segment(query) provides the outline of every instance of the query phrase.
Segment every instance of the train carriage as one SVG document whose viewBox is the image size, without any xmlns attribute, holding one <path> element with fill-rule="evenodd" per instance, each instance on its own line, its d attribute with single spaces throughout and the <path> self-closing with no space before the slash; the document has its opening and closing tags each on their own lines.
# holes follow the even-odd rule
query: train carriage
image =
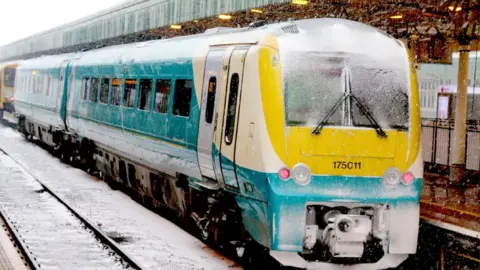
<svg viewBox="0 0 480 270">
<path fill-rule="evenodd" d="M 70 161 L 80 160 L 86 167 L 100 170 L 107 181 L 141 197 L 144 202 L 167 206 L 178 211 L 182 217 L 192 218 L 204 239 L 234 244 L 240 257 L 251 245 L 259 245 L 270 250 L 270 254 L 284 265 L 304 267 L 310 264 L 334 265 L 347 263 L 376 268 L 395 267 L 416 251 L 419 219 L 419 200 L 423 176 L 420 149 L 420 121 L 416 75 L 407 50 L 402 43 L 371 27 L 355 22 L 338 19 L 313 19 L 238 29 L 216 29 L 200 35 L 111 47 L 72 55 L 48 56 L 27 61 L 18 70 L 17 77 L 23 82 L 17 96 L 22 131 L 28 136 L 33 135 L 48 143 Z M 36 83 L 53 80 L 54 84 Z M 36 79 L 41 74 L 47 79 Z"/>
</svg>

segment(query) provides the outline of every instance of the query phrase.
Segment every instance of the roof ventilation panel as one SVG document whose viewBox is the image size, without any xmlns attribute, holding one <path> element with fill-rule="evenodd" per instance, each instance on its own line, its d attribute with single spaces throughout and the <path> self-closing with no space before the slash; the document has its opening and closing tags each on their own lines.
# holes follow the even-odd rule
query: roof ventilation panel
<svg viewBox="0 0 480 270">
<path fill-rule="evenodd" d="M 293 34 L 298 34 L 300 33 L 296 24 L 289 24 L 291 25 L 287 25 L 282 27 L 281 28 L 284 33 Z"/>
</svg>

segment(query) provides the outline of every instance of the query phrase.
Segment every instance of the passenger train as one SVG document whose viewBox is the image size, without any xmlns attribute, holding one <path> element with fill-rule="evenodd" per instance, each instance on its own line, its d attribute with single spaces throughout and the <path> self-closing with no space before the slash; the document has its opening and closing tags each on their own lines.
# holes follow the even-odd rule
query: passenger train
<svg viewBox="0 0 480 270">
<path fill-rule="evenodd" d="M 348 20 L 325 18 L 270 24 L 260 24 L 234 29 L 212 29 L 203 34 L 110 47 L 76 54 L 65 54 L 26 60 L 17 69 L 16 109 L 18 113 L 20 130 L 28 137 L 36 137 L 54 149 L 64 160 L 80 164 L 89 170 L 98 170 L 112 187 L 122 188 L 145 203 L 172 208 L 185 220 L 191 220 L 204 240 L 210 243 L 232 244 L 239 257 L 246 256 L 251 247 L 259 246 L 284 265 L 300 267 L 354 264 L 376 269 L 395 267 L 416 251 L 419 221 L 419 201 L 423 180 L 423 166 L 420 144 L 420 112 L 416 74 L 412 58 L 403 43 L 370 26 Z"/>
<path fill-rule="evenodd" d="M 15 84 L 16 70 L 17 66 L 22 62 L 19 61 L 11 61 L 13 62 L 0 63 L 0 119 L 3 119 L 4 113 L 5 112 L 12 114 L 14 113 L 14 98 Z"/>
</svg>

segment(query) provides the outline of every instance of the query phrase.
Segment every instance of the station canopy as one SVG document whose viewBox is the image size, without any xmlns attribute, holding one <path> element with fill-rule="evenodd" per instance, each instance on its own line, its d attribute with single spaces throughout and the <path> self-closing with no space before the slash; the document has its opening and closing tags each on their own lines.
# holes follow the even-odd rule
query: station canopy
<svg viewBox="0 0 480 270">
<path fill-rule="evenodd" d="M 222 27 L 236 27 L 245 26 L 253 22 L 260 21 L 274 22 L 299 19 L 329 17 L 343 18 L 361 22 L 378 28 L 394 36 L 407 42 L 415 39 L 417 58 L 418 62 L 429 63 L 451 63 L 451 52 L 458 50 L 459 43 L 476 44 L 479 37 L 479 29 L 477 15 L 480 10 L 480 0 L 449 1 L 441 0 L 419 0 L 415 1 L 397 0 L 390 1 L 386 0 L 351 0 L 347 1 L 329 0 L 293 0 L 289 2 L 264 6 L 227 14 L 221 14 L 212 17 L 186 22 L 168 27 L 149 30 L 147 34 L 168 37 L 198 33 L 202 32 L 209 28 Z"/>
</svg>

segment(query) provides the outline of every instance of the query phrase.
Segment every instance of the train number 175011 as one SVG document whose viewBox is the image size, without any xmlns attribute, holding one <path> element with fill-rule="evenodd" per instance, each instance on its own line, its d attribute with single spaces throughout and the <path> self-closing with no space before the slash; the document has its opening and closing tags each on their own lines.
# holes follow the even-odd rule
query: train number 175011
<svg viewBox="0 0 480 270">
<path fill-rule="evenodd" d="M 362 162 L 354 162 L 338 161 L 334 161 L 333 164 L 334 169 L 345 169 L 352 170 L 361 169 L 362 167 Z"/>
</svg>

